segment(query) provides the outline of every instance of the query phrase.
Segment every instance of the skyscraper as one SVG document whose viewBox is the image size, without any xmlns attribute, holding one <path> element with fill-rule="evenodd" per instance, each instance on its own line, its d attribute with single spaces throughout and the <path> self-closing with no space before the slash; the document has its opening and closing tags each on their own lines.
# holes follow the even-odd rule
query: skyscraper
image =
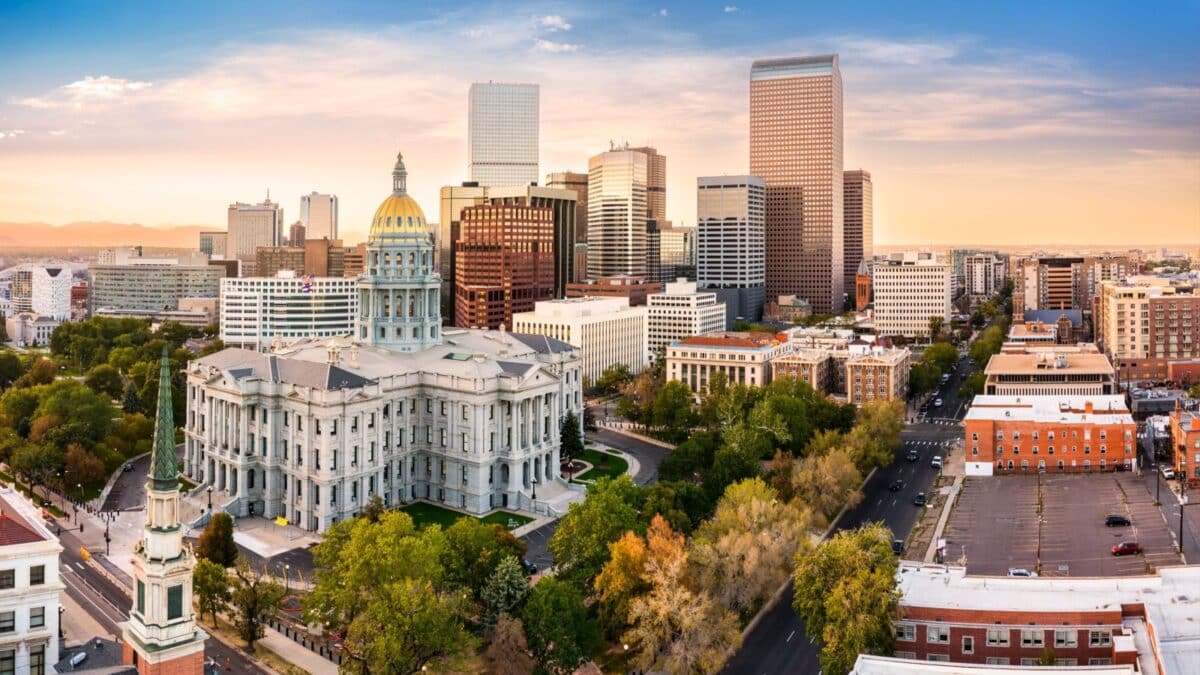
<svg viewBox="0 0 1200 675">
<path fill-rule="evenodd" d="M 278 246 L 284 234 L 283 209 L 279 204 L 272 202 L 268 199 L 259 204 L 250 204 L 238 202 L 231 204 L 228 209 L 226 257 L 253 263 L 257 248 L 261 246 Z"/>
<path fill-rule="evenodd" d="M 495 329 L 502 325 L 512 328 L 513 313 L 532 311 L 537 301 L 555 299 L 554 211 L 548 207 L 535 207 L 524 204 L 486 204 L 464 208 L 461 215 L 460 236 L 456 242 L 455 321 L 457 326 Z"/>
<path fill-rule="evenodd" d="M 489 83 L 473 83 L 469 90 L 468 169 L 470 179 L 482 186 L 507 186 L 536 184 L 538 178 L 539 138 L 539 86 L 535 84 Z"/>
<path fill-rule="evenodd" d="M 768 298 L 795 293 L 810 303 L 814 312 L 840 311 L 843 305 L 843 137 L 842 84 L 837 55 L 818 56 L 754 61 L 750 78 L 750 173 L 763 179 L 766 189 L 765 233 L 766 237 L 766 294 Z"/>
<path fill-rule="evenodd" d="M 753 321 L 761 320 L 764 302 L 765 266 L 764 224 L 765 188 L 762 179 L 751 176 L 718 176 L 697 178 L 696 279 L 699 288 L 715 291 L 726 307 L 728 329 L 737 318 Z"/>
<path fill-rule="evenodd" d="M 313 192 L 301 197 L 301 223 L 304 228 L 304 236 L 309 239 L 318 239 L 327 238 L 331 240 L 338 240 L 338 200 L 336 195 Z M 293 241 L 292 246 L 303 245 Z"/>
<path fill-rule="evenodd" d="M 843 288 L 848 295 L 855 289 L 855 279 L 861 260 L 873 258 L 873 185 L 870 173 L 862 169 L 845 171 L 843 175 L 844 191 L 843 275 L 844 277 Z M 849 298 L 852 304 L 855 298 Z"/>
<path fill-rule="evenodd" d="M 564 172 L 555 172 L 547 175 L 545 181 L 548 188 L 572 190 L 576 195 L 576 241 L 574 259 L 574 277 L 573 282 L 581 282 L 587 280 L 587 214 L 588 210 L 587 201 L 587 183 L 588 177 L 587 173 Z"/>
<path fill-rule="evenodd" d="M 636 147 L 627 149 L 645 154 L 647 158 L 647 218 L 663 226 L 666 222 L 666 156 L 658 153 L 656 148 L 648 146 Z"/>
<path fill-rule="evenodd" d="M 589 159 L 588 196 L 588 274 L 590 278 L 627 275 L 642 277 L 647 276 L 647 235 L 648 215 L 647 202 L 648 154 L 623 147 L 599 154 Z"/>
</svg>

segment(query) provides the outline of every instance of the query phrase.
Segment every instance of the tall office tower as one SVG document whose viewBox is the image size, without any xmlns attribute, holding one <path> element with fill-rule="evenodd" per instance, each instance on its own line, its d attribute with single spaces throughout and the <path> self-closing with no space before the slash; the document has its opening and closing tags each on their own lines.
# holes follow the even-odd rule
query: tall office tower
<svg viewBox="0 0 1200 675">
<path fill-rule="evenodd" d="M 699 288 L 714 291 L 726 307 L 728 329 L 738 318 L 756 322 L 761 319 L 765 298 L 765 249 L 764 238 L 765 188 L 763 179 L 745 175 L 733 176 L 701 177 L 697 179 L 696 279 Z"/>
<path fill-rule="evenodd" d="M 227 240 L 227 232 L 221 231 L 199 232 L 199 251 L 214 258 L 224 258 L 226 254 Z"/>
<path fill-rule="evenodd" d="M 647 275 L 647 239 L 648 215 L 647 202 L 648 154 L 622 147 L 589 158 L 588 196 L 588 278 L 624 275 L 642 277 Z"/>
<path fill-rule="evenodd" d="M 514 312 L 533 311 L 536 301 L 551 300 L 555 297 L 554 213 L 551 208 L 514 204 L 487 204 L 464 208 L 461 215 L 460 236 L 456 243 L 455 322 L 459 327 L 497 329 L 501 324 L 511 328 Z"/>
<path fill-rule="evenodd" d="M 876 261 L 872 266 L 872 283 L 874 294 L 875 333 L 882 336 L 904 336 L 908 338 L 930 338 L 930 317 L 940 317 L 947 326 L 951 320 L 953 281 L 951 263 L 928 253 L 906 252 L 882 261 Z"/>
<path fill-rule="evenodd" d="M 587 203 L 588 177 L 586 173 L 565 172 L 555 172 L 547 175 L 545 181 L 548 188 L 572 190 L 576 195 L 576 241 L 574 261 L 574 278 L 571 282 L 581 282 L 587 280 L 587 215 L 588 207 Z"/>
<path fill-rule="evenodd" d="M 289 234 L 286 240 L 286 246 L 297 247 L 303 246 L 306 239 L 306 229 L 302 221 L 297 221 L 290 226 L 289 230 Z M 273 276 L 263 273 L 260 269 L 259 273 L 268 276 Z"/>
<path fill-rule="evenodd" d="M 862 169 L 843 172 L 844 195 L 843 262 L 843 291 L 849 295 L 855 288 L 855 280 L 860 262 L 873 258 L 873 185 L 870 173 Z M 850 304 L 854 303 L 854 297 L 848 297 Z"/>
<path fill-rule="evenodd" d="M 814 313 L 840 311 L 843 305 L 843 131 L 842 84 L 837 55 L 818 56 L 754 61 L 750 77 L 750 173 L 763 179 L 766 187 L 766 297 L 796 294 L 811 304 Z"/>
<path fill-rule="evenodd" d="M 645 154 L 647 158 L 647 218 L 662 225 L 666 222 L 666 156 L 658 153 L 657 149 L 649 146 L 636 147 L 627 149 Z"/>
<path fill-rule="evenodd" d="M 258 246 L 278 246 L 284 233 L 283 210 L 279 204 L 271 202 L 269 198 L 259 204 L 233 203 L 228 208 L 228 215 L 226 257 L 253 262 Z"/>
<path fill-rule="evenodd" d="M 659 228 L 659 254 L 658 258 L 661 283 L 668 283 L 683 278 L 695 281 L 696 227 L 668 224 L 667 226 Z"/>
<path fill-rule="evenodd" d="M 301 197 L 301 222 L 304 228 L 305 237 L 311 239 L 318 239 L 327 238 L 331 240 L 338 240 L 338 200 L 336 195 L 313 192 Z M 293 241 L 293 246 L 302 245 Z"/>
<path fill-rule="evenodd" d="M 539 86 L 535 84 L 489 83 L 473 83 L 469 90 L 468 169 L 470 180 L 485 186 L 507 186 L 536 184 L 538 178 L 539 136 Z"/>
</svg>

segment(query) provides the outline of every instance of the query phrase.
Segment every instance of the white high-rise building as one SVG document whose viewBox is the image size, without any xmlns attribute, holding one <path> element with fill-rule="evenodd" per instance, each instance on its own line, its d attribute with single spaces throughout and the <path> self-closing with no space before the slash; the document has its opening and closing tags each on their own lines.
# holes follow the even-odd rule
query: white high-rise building
<svg viewBox="0 0 1200 675">
<path fill-rule="evenodd" d="M 57 538 L 44 524 L 38 511 L 13 490 L 6 487 L 0 495 L 0 578 L 0 585 L 5 589 L 0 596 L 0 625 L 5 636 L 0 644 L 0 671 L 11 673 L 55 673 L 54 665 L 59 659 L 59 641 L 60 599 L 65 587 L 59 572 L 59 556 L 63 549 Z"/>
<path fill-rule="evenodd" d="M 73 279 L 71 266 L 66 263 L 31 263 L 18 266 L 10 270 L 11 286 L 11 312 L 31 312 L 58 320 L 69 320 L 71 316 L 70 295 Z"/>
<path fill-rule="evenodd" d="M 283 271 L 274 277 L 226 278 L 221 280 L 220 299 L 220 338 L 226 344 L 262 350 L 271 346 L 276 337 L 286 344 L 302 338 L 328 338 L 354 335 L 359 305 L 358 278 L 336 277 L 300 277 L 291 271 Z"/>
<path fill-rule="evenodd" d="M 964 287 L 967 294 L 979 298 L 986 298 L 997 294 L 1004 286 L 1006 277 L 1004 261 L 993 254 L 974 254 L 963 258 Z"/>
<path fill-rule="evenodd" d="M 336 195 L 328 194 L 321 194 L 314 191 L 308 195 L 301 195 L 301 209 L 300 221 L 304 229 L 304 239 L 321 239 L 338 240 L 338 199 Z M 299 245 L 293 242 L 293 246 Z"/>
<path fill-rule="evenodd" d="M 279 246 L 284 230 L 282 206 L 267 199 L 259 204 L 233 203 L 228 206 L 226 257 L 253 263 L 258 246 Z"/>
<path fill-rule="evenodd" d="M 666 284 L 665 292 L 647 295 L 648 329 L 648 349 L 654 358 L 668 345 L 683 338 L 717 332 L 724 330 L 726 314 L 724 303 L 719 302 L 715 293 L 707 291 L 698 291 L 696 283 L 681 279 Z"/>
<path fill-rule="evenodd" d="M 639 373 L 648 362 L 647 342 L 648 336 L 647 307 L 630 307 L 628 297 L 585 297 L 554 300 L 536 303 L 534 311 L 514 314 L 513 323 L 515 332 L 548 336 L 578 347 L 581 354 L 584 376 L 594 383 L 608 366 L 624 363 L 634 375 Z"/>
<path fill-rule="evenodd" d="M 648 273 L 648 256 L 647 235 L 648 209 L 647 205 L 648 155 L 642 152 L 626 149 L 617 149 L 599 154 L 589 159 L 588 198 L 588 276 L 593 279 L 601 277 L 626 276 L 646 277 Z"/>
<path fill-rule="evenodd" d="M 703 177 L 697 178 L 697 217 L 696 280 L 699 288 L 714 291 L 727 308 L 727 329 L 738 317 L 753 322 L 761 319 L 764 304 L 765 268 L 765 186 L 762 180 L 752 175 Z"/>
<path fill-rule="evenodd" d="M 886 336 L 902 335 L 911 338 L 929 338 L 930 317 L 941 317 L 948 327 L 951 317 L 953 281 L 951 263 L 928 253 L 906 253 L 895 258 L 877 262 L 873 265 L 874 317 L 876 334 Z"/>
<path fill-rule="evenodd" d="M 471 180 L 482 186 L 511 186 L 536 184 L 539 174 L 539 86 L 535 84 L 489 83 L 472 83 L 469 93 L 468 130 L 468 172 Z"/>
</svg>

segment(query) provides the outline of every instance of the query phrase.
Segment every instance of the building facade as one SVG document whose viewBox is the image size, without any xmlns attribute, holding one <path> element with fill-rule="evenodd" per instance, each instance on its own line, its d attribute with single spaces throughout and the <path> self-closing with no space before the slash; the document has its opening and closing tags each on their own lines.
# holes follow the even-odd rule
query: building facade
<svg viewBox="0 0 1200 675">
<path fill-rule="evenodd" d="M 715 292 L 727 308 L 726 329 L 731 328 L 735 320 L 759 321 L 762 317 L 765 300 L 766 257 L 765 238 L 765 185 L 762 179 L 751 176 L 719 176 L 697 178 L 696 280 L 699 288 Z"/>
<path fill-rule="evenodd" d="M 489 83 L 473 83 L 469 89 L 468 122 L 468 172 L 470 179 L 482 186 L 526 186 L 537 183 L 539 172 L 539 86 L 535 84 Z"/>
<path fill-rule="evenodd" d="M 766 298 L 795 294 L 807 300 L 817 313 L 839 312 L 843 305 L 844 217 L 842 80 L 836 55 L 754 61 L 750 75 L 750 174 L 763 179 L 766 189 L 765 228 L 766 262 Z"/>
<path fill-rule="evenodd" d="M 357 280 L 352 278 L 300 276 L 285 270 L 274 277 L 247 277 L 222 280 L 220 294 L 220 337 L 225 344 L 259 350 L 267 349 L 277 340 L 287 343 L 306 338 L 313 339 L 354 336 L 359 308 L 359 294 Z"/>
<path fill-rule="evenodd" d="M 18 346 L 48 346 L 54 332 L 64 321 L 30 312 L 19 312 L 4 317 L 0 316 L 5 322 L 7 340 Z"/>
<path fill-rule="evenodd" d="M 666 381 L 682 381 L 697 395 L 705 392 L 712 376 L 719 372 L 724 374 L 727 383 L 764 387 L 772 378 L 771 362 L 791 352 L 792 346 L 787 341 L 787 335 L 755 332 L 728 332 L 690 337 L 670 344 L 666 349 Z"/>
<path fill-rule="evenodd" d="M 0 598 L 0 626 L 4 626 L 4 635 L 0 645 L 0 670 L 13 673 L 30 673 L 43 674 L 56 672 L 54 665 L 60 658 L 60 600 L 65 587 L 59 573 L 59 556 L 63 549 L 57 538 L 43 523 L 39 512 L 18 493 L 5 487 L 0 493 L 0 584 L 5 589 Z"/>
<path fill-rule="evenodd" d="M 648 277 L 648 251 L 647 244 L 648 212 L 647 201 L 648 155 L 625 148 L 602 153 L 589 159 L 588 198 L 588 278 L 623 276 Z"/>
<path fill-rule="evenodd" d="M 852 303 L 857 299 L 850 294 L 854 293 L 856 276 L 860 265 L 864 260 L 871 260 L 874 254 L 873 243 L 873 183 L 869 172 L 860 169 L 844 171 L 843 176 L 844 203 L 843 252 L 843 289 Z"/>
<path fill-rule="evenodd" d="M 962 262 L 964 285 L 964 292 L 974 300 L 984 300 L 997 294 L 1003 289 L 1007 277 L 1004 261 L 993 254 L 974 254 L 965 257 Z"/>
<path fill-rule="evenodd" d="M 940 317 L 948 327 L 951 318 L 953 283 L 949 264 L 928 254 L 908 254 L 900 258 L 874 262 L 872 276 L 875 328 L 877 335 L 894 336 L 898 335 L 910 338 L 930 338 L 930 317 Z"/>
<path fill-rule="evenodd" d="M 11 283 L 11 310 L 15 312 L 29 312 L 59 320 L 69 320 L 71 316 L 71 290 L 73 282 L 73 275 L 71 265 L 65 263 L 45 264 L 28 263 L 17 266 L 9 270 Z"/>
<path fill-rule="evenodd" d="M 649 295 L 662 292 L 664 287 L 662 283 L 649 281 L 642 277 L 623 276 L 603 277 L 592 280 L 574 283 L 567 285 L 566 298 L 601 297 L 619 297 L 628 299 L 630 306 L 643 306 L 647 304 Z"/>
<path fill-rule="evenodd" d="M 229 205 L 227 215 L 226 257 L 250 262 L 254 261 L 257 249 L 261 246 L 279 246 L 285 231 L 282 206 L 268 199 L 258 204 L 250 204 L 238 202 Z"/>
<path fill-rule="evenodd" d="M 718 301 L 715 293 L 697 290 L 696 283 L 682 280 L 666 284 L 665 292 L 649 295 L 647 304 L 648 322 L 648 348 L 653 356 L 663 353 L 668 345 L 683 338 L 723 331 L 725 324 L 725 307 Z"/>
<path fill-rule="evenodd" d="M 850 355 L 845 364 L 845 385 L 847 401 L 860 406 L 875 401 L 905 400 L 908 390 L 909 373 L 911 365 L 911 352 L 905 348 L 892 349 L 874 348 L 863 353 Z"/>
<path fill-rule="evenodd" d="M 978 395 L 964 419 L 967 475 L 990 475 L 1003 473 L 1112 471 L 1119 467 L 1130 471 L 1136 467 L 1136 426 L 1122 396 L 1054 396 L 1048 395 L 1018 396 Z"/>
<path fill-rule="evenodd" d="M 300 214 L 300 223 L 303 228 L 302 240 L 293 239 L 293 243 L 307 239 L 324 239 L 335 240 L 339 239 L 338 228 L 338 200 L 336 195 L 318 193 L 314 191 L 307 195 L 301 195 Z"/>
<path fill-rule="evenodd" d="M 1172 363 L 1189 361 L 1200 356 L 1200 291 L 1200 282 L 1189 277 L 1179 280 L 1166 277 L 1134 276 L 1124 282 L 1106 281 L 1101 283 L 1094 322 L 1097 342 L 1117 367 L 1122 380 L 1165 381 Z"/>
<path fill-rule="evenodd" d="M 1006 343 L 1001 352 L 991 357 L 985 369 L 984 393 L 991 395 L 1016 396 L 1103 396 L 1119 393 L 1115 370 L 1109 360 L 1092 345 L 1086 343 L 1070 346 Z"/>
<path fill-rule="evenodd" d="M 226 273 L 226 268 L 205 264 L 147 264 L 135 263 L 120 265 L 94 265 L 89 268 L 89 285 L 91 290 L 90 313 L 118 316 L 125 312 L 152 312 L 178 309 L 181 298 L 219 298 L 220 284 Z"/>
<path fill-rule="evenodd" d="M 511 327 L 513 313 L 533 310 L 535 302 L 554 299 L 555 295 L 554 216 L 552 208 L 521 205 L 496 205 L 488 204 L 463 208 L 458 240 L 456 244 L 455 325 L 462 327 L 496 329 L 503 325 Z"/>
<path fill-rule="evenodd" d="M 221 231 L 211 231 L 209 232 L 200 232 L 198 246 L 199 252 L 214 258 L 222 258 L 226 257 L 227 243 L 228 237 L 227 232 Z"/>
<path fill-rule="evenodd" d="M 1173 453 L 1173 464 L 1176 475 L 1185 478 L 1193 490 L 1200 485 L 1200 411 L 1185 411 L 1178 405 L 1169 415 L 1170 435 Z"/>
<path fill-rule="evenodd" d="M 578 347 L 581 353 L 583 376 L 593 384 L 610 365 L 625 364 L 633 374 L 640 373 L 649 361 L 647 307 L 630 307 L 626 299 L 611 297 L 585 297 L 556 300 L 536 303 L 534 311 L 516 314 L 513 318 L 513 330 L 522 333 L 547 336 Z"/>
<path fill-rule="evenodd" d="M 576 199 L 576 231 L 574 277 L 570 282 L 579 282 L 587 280 L 587 248 L 588 232 L 587 228 L 588 206 L 587 198 L 588 194 L 588 174 L 573 172 L 555 172 L 547 175 L 545 181 L 546 187 L 554 189 L 567 189 L 575 193 Z"/>
</svg>

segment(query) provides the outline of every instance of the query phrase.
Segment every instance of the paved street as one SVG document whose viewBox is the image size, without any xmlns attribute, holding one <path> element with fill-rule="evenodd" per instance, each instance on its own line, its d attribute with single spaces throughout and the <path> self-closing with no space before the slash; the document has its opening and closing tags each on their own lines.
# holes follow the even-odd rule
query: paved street
<svg viewBox="0 0 1200 675">
<path fill-rule="evenodd" d="M 115 481 L 102 507 L 102 511 L 119 511 L 144 508 L 146 503 L 145 483 L 149 470 L 151 456 L 147 454 L 132 461 L 133 470 L 121 473 Z"/>
</svg>

